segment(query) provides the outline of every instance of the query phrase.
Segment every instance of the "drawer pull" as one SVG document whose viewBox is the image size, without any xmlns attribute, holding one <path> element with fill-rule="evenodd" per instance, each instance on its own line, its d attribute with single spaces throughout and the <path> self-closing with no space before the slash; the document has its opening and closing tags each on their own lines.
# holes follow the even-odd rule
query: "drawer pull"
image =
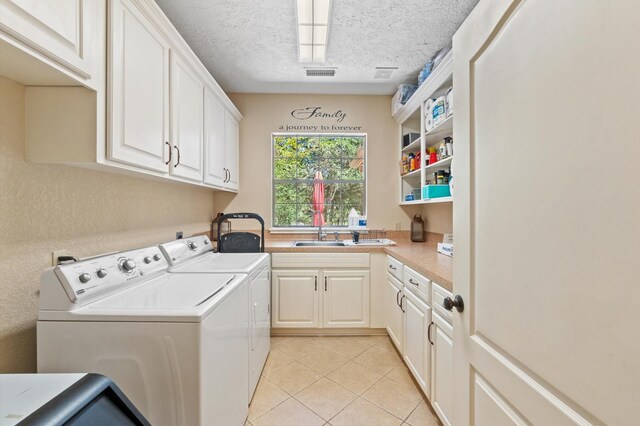
<svg viewBox="0 0 640 426">
<path fill-rule="evenodd" d="M 415 285 L 415 286 L 419 286 L 419 283 L 414 282 L 410 277 L 409 282 L 409 283 Z"/>
<path fill-rule="evenodd" d="M 392 266 L 390 263 L 389 268 L 393 270 L 397 270 L 397 269 L 393 264 Z"/>
</svg>

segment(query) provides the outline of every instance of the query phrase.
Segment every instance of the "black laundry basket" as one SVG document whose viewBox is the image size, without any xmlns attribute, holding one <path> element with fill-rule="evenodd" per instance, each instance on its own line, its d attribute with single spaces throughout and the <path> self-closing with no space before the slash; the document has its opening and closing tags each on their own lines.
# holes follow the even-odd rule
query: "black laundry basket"
<svg viewBox="0 0 640 426">
<path fill-rule="evenodd" d="M 264 252 L 264 221 L 262 217 L 254 213 L 232 213 L 225 214 L 216 218 L 218 222 L 218 231 L 217 229 L 218 244 L 217 249 L 219 253 L 257 253 Z M 221 235 L 220 230 L 222 222 L 228 219 L 256 219 L 261 225 L 261 236 L 248 232 L 233 232 Z"/>
</svg>

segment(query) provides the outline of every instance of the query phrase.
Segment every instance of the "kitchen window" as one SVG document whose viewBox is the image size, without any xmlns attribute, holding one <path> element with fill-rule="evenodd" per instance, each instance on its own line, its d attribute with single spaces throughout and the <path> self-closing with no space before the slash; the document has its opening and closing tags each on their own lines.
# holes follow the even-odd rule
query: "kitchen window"
<svg viewBox="0 0 640 426">
<path fill-rule="evenodd" d="M 366 214 L 366 135 L 358 134 L 329 135 L 317 134 L 273 134 L 273 227 L 316 227 L 320 225 L 330 227 L 347 227 L 349 211 L 353 208 L 359 213 Z"/>
</svg>

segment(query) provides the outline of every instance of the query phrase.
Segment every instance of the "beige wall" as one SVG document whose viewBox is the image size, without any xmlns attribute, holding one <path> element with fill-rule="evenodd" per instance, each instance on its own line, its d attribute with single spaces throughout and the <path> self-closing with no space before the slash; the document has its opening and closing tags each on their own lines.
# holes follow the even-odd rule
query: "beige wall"
<svg viewBox="0 0 640 426">
<path fill-rule="evenodd" d="M 36 335 L 35 328 L 38 306 L 39 274 L 51 263 L 51 251 L 65 249 L 80 257 L 150 245 L 173 239 L 176 231 L 180 230 L 189 235 L 208 230 L 212 213 L 212 191 L 185 185 L 158 182 L 65 166 L 34 164 L 25 162 L 25 87 L 0 77 L 0 373 L 13 372 L 34 372 L 36 368 Z"/>
<path fill-rule="evenodd" d="M 271 204 L 271 132 L 287 131 L 279 126 L 293 125 L 302 126 L 341 126 L 362 127 L 354 133 L 367 133 L 367 182 L 368 188 L 367 201 L 368 226 L 374 228 L 396 229 L 398 223 L 402 229 L 409 229 L 410 213 L 419 212 L 420 208 L 409 211 L 398 206 L 399 193 L 397 153 L 398 126 L 390 116 L 390 96 L 243 94 L 231 94 L 231 98 L 244 117 L 240 124 L 240 194 L 234 195 L 219 193 L 214 195 L 214 206 L 223 212 L 242 211 L 256 212 L 264 217 L 267 228 L 271 226 L 272 209 Z M 344 111 L 348 116 L 341 122 L 337 124 L 335 119 L 323 118 L 296 120 L 291 115 L 291 110 L 319 105 L 326 112 Z M 255 224 L 247 223 L 246 227 L 255 229 Z"/>
<path fill-rule="evenodd" d="M 279 126 L 293 125 L 304 126 L 329 126 L 333 125 L 357 127 L 362 126 L 361 130 L 354 131 L 367 134 L 368 186 L 367 202 L 368 206 L 368 225 L 373 228 L 398 229 L 408 230 L 413 214 L 422 214 L 428 231 L 440 233 L 452 232 L 452 204 L 436 204 L 421 206 L 399 207 L 398 142 L 399 127 L 390 115 L 390 97 L 383 96 L 237 94 L 231 94 L 231 99 L 244 116 L 240 124 L 240 194 L 217 193 L 213 196 L 216 211 L 232 212 L 248 211 L 257 213 L 264 217 L 267 228 L 271 226 L 271 132 L 287 131 Z M 309 106 L 321 106 L 323 111 L 332 112 L 339 110 L 347 113 L 347 118 L 338 124 L 335 119 L 321 118 L 298 121 L 291 116 L 292 110 Z M 234 226 L 240 228 L 256 228 L 254 223 L 242 223 L 235 221 Z"/>
</svg>

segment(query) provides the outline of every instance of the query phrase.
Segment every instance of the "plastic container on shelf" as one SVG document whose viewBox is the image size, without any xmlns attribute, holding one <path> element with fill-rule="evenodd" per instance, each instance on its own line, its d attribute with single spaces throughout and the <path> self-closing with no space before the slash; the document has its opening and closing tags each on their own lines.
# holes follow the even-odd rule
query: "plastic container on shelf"
<svg viewBox="0 0 640 426">
<path fill-rule="evenodd" d="M 436 198 L 448 197 L 451 195 L 450 188 L 448 184 L 441 185 L 424 185 L 422 188 L 422 199 L 424 200 Z"/>
</svg>

